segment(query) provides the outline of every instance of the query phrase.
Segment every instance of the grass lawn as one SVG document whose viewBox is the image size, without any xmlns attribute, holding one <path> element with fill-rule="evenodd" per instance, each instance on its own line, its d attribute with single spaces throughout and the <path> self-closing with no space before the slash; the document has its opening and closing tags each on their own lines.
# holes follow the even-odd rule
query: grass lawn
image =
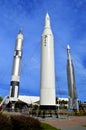
<svg viewBox="0 0 86 130">
<path fill-rule="evenodd" d="M 83 127 L 86 127 L 86 125 L 83 125 Z"/>
<path fill-rule="evenodd" d="M 42 123 L 41 124 L 42 130 L 60 130 L 62 129 L 58 129 L 49 125 L 50 124 Z"/>
</svg>

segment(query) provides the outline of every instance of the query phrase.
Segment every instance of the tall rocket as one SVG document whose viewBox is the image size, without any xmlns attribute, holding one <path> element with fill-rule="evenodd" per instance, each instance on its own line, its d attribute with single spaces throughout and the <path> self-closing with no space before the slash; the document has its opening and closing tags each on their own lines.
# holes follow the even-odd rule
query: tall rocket
<svg viewBox="0 0 86 130">
<path fill-rule="evenodd" d="M 17 101 L 18 96 L 19 92 L 19 88 L 20 76 L 20 68 L 22 55 L 22 51 L 23 41 L 23 36 L 21 28 L 17 36 L 16 40 L 16 44 L 14 54 L 14 59 L 13 64 L 12 75 L 10 85 L 10 93 L 9 97 L 10 101 Z"/>
<path fill-rule="evenodd" d="M 78 111 L 79 107 L 78 106 L 78 102 L 77 97 L 78 99 L 77 93 L 75 79 L 74 68 L 70 53 L 70 48 L 68 44 L 67 49 L 67 58 L 68 56 L 67 63 L 67 74 L 68 84 L 68 88 L 69 102 L 69 109 L 72 109 L 73 111 L 73 109 L 77 111 Z"/>
<path fill-rule="evenodd" d="M 56 101 L 55 88 L 55 73 L 54 58 L 54 39 L 50 25 L 50 18 L 47 12 L 45 19 L 45 23 L 44 30 L 42 36 L 41 52 L 41 75 L 40 88 L 41 86 L 40 91 L 40 109 L 51 109 L 49 110 L 55 109 L 56 105 Z"/>
</svg>

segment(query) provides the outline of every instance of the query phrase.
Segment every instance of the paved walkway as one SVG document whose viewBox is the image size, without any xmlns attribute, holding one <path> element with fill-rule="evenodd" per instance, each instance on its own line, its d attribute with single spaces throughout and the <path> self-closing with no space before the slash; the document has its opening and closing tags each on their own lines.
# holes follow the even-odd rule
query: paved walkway
<svg viewBox="0 0 86 130">
<path fill-rule="evenodd" d="M 62 119 L 60 118 L 56 120 L 43 120 L 41 121 L 49 124 L 57 128 L 60 128 L 62 130 L 86 130 L 86 127 L 82 127 L 82 125 L 86 125 L 86 116 L 80 116 L 82 117 L 74 116 L 66 119 Z"/>
<path fill-rule="evenodd" d="M 61 130 L 86 130 L 86 127 L 78 126 L 71 126 L 69 127 L 64 127 L 66 128 L 60 127 L 58 128 L 61 128 Z"/>
</svg>

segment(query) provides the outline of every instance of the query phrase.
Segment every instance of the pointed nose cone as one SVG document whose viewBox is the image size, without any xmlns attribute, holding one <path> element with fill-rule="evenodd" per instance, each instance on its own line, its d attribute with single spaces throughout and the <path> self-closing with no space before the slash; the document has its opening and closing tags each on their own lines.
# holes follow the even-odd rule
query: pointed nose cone
<svg viewBox="0 0 86 130">
<path fill-rule="evenodd" d="M 67 50 L 70 50 L 70 46 L 68 44 L 67 46 Z"/>
<path fill-rule="evenodd" d="M 17 36 L 17 39 L 22 39 L 23 41 L 23 35 L 21 27 Z"/>
<path fill-rule="evenodd" d="M 50 28 L 50 18 L 48 12 L 45 17 L 45 28 Z"/>
<path fill-rule="evenodd" d="M 67 44 L 67 51 L 68 59 L 71 60 L 70 48 L 69 44 L 68 46 Z"/>
<path fill-rule="evenodd" d="M 22 28 L 20 28 L 19 33 L 20 34 L 22 34 Z"/>
<path fill-rule="evenodd" d="M 49 15 L 47 11 L 46 16 L 46 18 L 49 18 Z"/>
</svg>

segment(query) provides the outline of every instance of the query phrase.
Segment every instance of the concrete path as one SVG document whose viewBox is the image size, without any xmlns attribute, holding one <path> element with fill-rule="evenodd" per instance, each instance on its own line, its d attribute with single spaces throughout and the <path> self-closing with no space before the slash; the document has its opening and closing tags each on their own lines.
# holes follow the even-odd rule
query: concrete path
<svg viewBox="0 0 86 130">
<path fill-rule="evenodd" d="M 68 127 L 59 127 L 59 129 L 64 130 L 86 130 L 86 127 L 78 126 L 70 126 Z"/>
<path fill-rule="evenodd" d="M 58 118 L 57 120 L 43 120 L 42 122 L 49 124 L 54 127 L 56 128 L 60 128 L 62 130 L 86 130 L 86 127 L 82 127 L 82 125 L 86 125 L 86 116 L 73 116 L 71 117 L 66 119 L 62 119 Z"/>
</svg>

